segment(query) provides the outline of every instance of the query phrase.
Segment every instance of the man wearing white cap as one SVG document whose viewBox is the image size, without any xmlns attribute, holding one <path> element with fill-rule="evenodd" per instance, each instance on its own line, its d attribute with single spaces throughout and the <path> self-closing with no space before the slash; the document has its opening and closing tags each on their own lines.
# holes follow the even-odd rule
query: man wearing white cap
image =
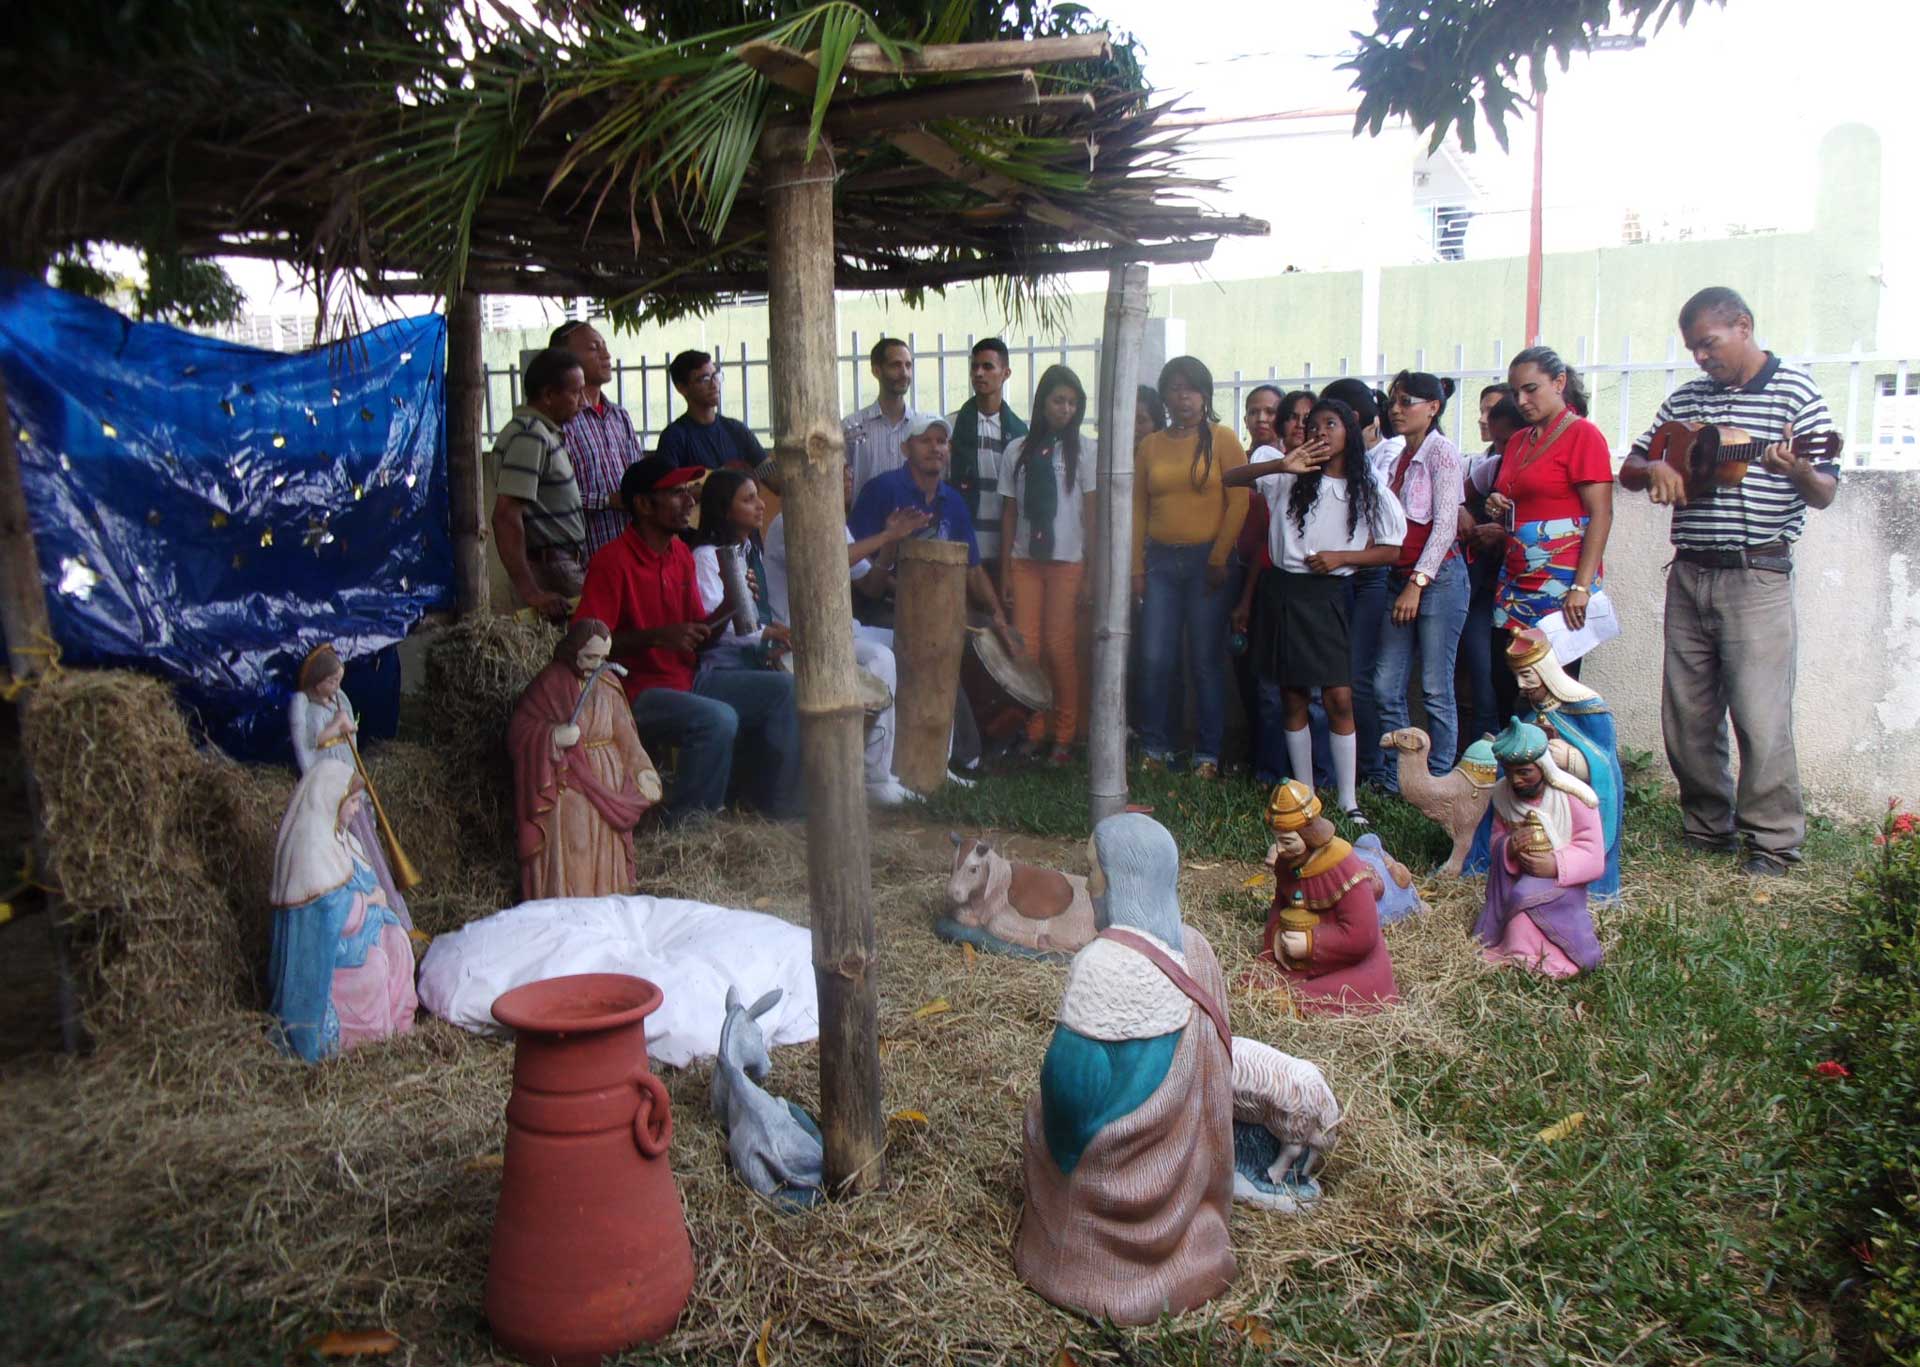
<svg viewBox="0 0 1920 1367">
<path fill-rule="evenodd" d="M 889 517 L 902 508 L 916 510 L 928 518 L 916 537 L 960 542 L 968 546 L 968 595 L 990 617 L 993 628 L 1014 655 L 1025 653 L 982 564 L 972 519 L 963 495 L 941 477 L 949 462 L 951 433 L 949 420 L 938 414 L 912 414 L 902 448 L 905 464 L 898 469 L 874 476 L 858 493 L 848 524 L 853 538 L 862 541 L 885 530 Z M 862 620 L 874 626 L 891 627 L 894 568 L 899 543 L 894 541 L 872 554 L 872 570 L 856 582 L 856 599 Z M 970 770 L 980 762 L 981 742 L 978 726 L 963 689 L 957 698 L 951 758 L 957 770 Z"/>
<path fill-rule="evenodd" d="M 941 477 L 949 458 L 951 427 L 948 419 L 936 413 L 916 413 L 912 415 L 903 449 L 905 464 L 898 469 L 874 476 L 859 490 L 848 524 L 856 541 L 884 532 L 890 515 L 903 506 L 925 512 L 929 521 L 916 537 L 961 542 L 968 547 L 968 590 L 973 601 L 992 618 L 994 629 L 1015 648 L 1013 630 L 982 565 L 975 530 L 964 497 Z M 892 569 L 897 552 L 897 541 L 876 552 L 872 559 L 876 573 L 860 581 L 859 588 L 870 594 L 891 591 Z"/>
</svg>

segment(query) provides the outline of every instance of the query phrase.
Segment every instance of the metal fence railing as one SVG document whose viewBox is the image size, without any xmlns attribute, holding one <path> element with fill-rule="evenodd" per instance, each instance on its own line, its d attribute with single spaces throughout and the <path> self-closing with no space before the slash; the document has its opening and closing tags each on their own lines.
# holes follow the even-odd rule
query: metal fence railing
<svg viewBox="0 0 1920 1367">
<path fill-rule="evenodd" d="M 612 382 L 605 387 L 614 401 L 627 408 L 637 428 L 649 442 L 685 408 L 667 373 L 672 352 L 656 357 L 617 361 Z M 934 335 L 932 348 L 923 350 L 918 336 L 910 331 L 905 338 L 916 359 L 908 406 L 953 413 L 971 394 L 968 366 L 975 335 L 950 345 L 944 333 Z M 767 382 L 768 359 L 742 342 L 734 353 L 714 355 L 722 374 L 724 412 L 745 424 L 771 446 L 772 414 Z M 1072 365 L 1087 388 L 1091 401 L 1096 400 L 1100 347 L 1098 342 L 1042 341 L 1030 335 L 1023 342 L 1004 337 L 1019 380 L 1028 387 L 1049 364 Z M 863 345 L 859 332 L 849 334 L 848 350 L 837 358 L 842 413 L 852 413 L 878 397 L 867 354 L 873 338 Z M 487 367 L 485 428 L 489 442 L 509 415 L 519 396 L 518 367 Z"/>
<path fill-rule="evenodd" d="M 1920 356 L 1856 349 L 1838 353 L 1779 349 L 1783 361 L 1810 370 L 1826 397 L 1846 444 L 1846 465 L 1920 469 Z M 1346 357 L 1324 371 L 1309 363 L 1290 371 L 1273 364 L 1216 371 L 1216 410 L 1236 426 L 1247 392 L 1261 385 L 1317 389 L 1333 379 L 1351 375 L 1382 389 L 1402 367 L 1450 376 L 1458 386 L 1448 430 L 1473 436 L 1472 420 L 1480 387 L 1505 377 L 1511 350 L 1502 339 L 1476 347 L 1421 348 L 1393 361 L 1381 354 L 1372 370 L 1356 370 Z M 1591 416 L 1606 432 L 1617 460 L 1646 428 L 1666 395 L 1699 372 L 1674 339 L 1661 357 L 1635 357 L 1624 343 L 1618 360 L 1595 361 L 1585 336 L 1561 352 L 1580 372 L 1591 395 Z M 631 412 L 637 429 L 650 441 L 684 408 L 667 377 L 669 354 L 617 363 L 610 395 Z M 971 394 L 967 366 L 974 335 L 950 345 L 944 334 L 936 334 L 928 350 L 909 332 L 916 360 L 910 405 L 951 413 Z M 724 412 L 744 422 L 771 446 L 771 421 L 766 358 L 742 342 L 734 353 L 716 357 L 724 376 Z M 1017 392 L 1028 394 L 1042 369 L 1056 362 L 1073 366 L 1089 392 L 1091 413 L 1098 402 L 1099 342 L 1027 337 L 1023 344 L 1008 338 Z M 838 360 L 842 412 L 851 413 L 876 397 L 866 349 L 856 331 Z M 489 367 L 485 421 L 489 441 L 508 415 L 517 395 L 517 368 Z"/>
</svg>

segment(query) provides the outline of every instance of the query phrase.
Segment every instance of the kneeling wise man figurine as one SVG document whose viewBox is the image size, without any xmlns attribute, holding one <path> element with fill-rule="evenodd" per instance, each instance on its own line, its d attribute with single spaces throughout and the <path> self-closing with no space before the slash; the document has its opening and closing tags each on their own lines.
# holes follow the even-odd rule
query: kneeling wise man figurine
<svg viewBox="0 0 1920 1367">
<path fill-rule="evenodd" d="M 1543 729 L 1516 719 L 1493 741 L 1494 753 L 1505 774 L 1493 791 L 1492 833 L 1486 904 L 1475 930 L 1489 962 L 1515 964 L 1555 978 L 1568 978 L 1599 967 L 1602 956 L 1588 904 L 1588 884 L 1601 877 L 1606 867 L 1606 845 L 1598 798 L 1590 786 L 1557 767 Z"/>
</svg>

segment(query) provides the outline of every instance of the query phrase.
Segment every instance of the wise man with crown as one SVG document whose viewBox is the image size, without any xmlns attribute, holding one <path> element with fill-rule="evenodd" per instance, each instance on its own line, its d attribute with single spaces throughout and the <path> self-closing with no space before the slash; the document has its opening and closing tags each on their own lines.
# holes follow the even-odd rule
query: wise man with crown
<svg viewBox="0 0 1920 1367">
<path fill-rule="evenodd" d="M 1474 929 L 1489 963 L 1518 965 L 1554 978 L 1567 978 L 1598 968 L 1603 958 L 1588 903 L 1588 885 L 1602 876 L 1606 866 L 1605 838 L 1597 794 L 1587 783 L 1560 768 L 1551 751 L 1545 731 L 1514 718 L 1492 744 L 1505 775 L 1492 795 L 1491 859 L 1485 908 Z"/>
<path fill-rule="evenodd" d="M 1300 781 L 1288 780 L 1273 789 L 1266 821 L 1275 838 L 1267 857 L 1277 884 L 1260 952 L 1247 980 L 1257 987 L 1284 984 L 1303 1010 L 1335 1013 L 1350 1010 L 1372 1010 L 1398 1001 L 1397 985 L 1381 929 L 1372 871 L 1322 815 L 1320 799 Z"/>
</svg>

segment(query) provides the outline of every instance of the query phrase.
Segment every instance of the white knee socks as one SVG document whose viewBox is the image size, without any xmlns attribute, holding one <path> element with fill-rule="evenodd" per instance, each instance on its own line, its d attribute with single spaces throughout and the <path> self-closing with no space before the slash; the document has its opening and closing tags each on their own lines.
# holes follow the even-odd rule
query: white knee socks
<svg viewBox="0 0 1920 1367">
<path fill-rule="evenodd" d="M 1356 782 L 1357 760 L 1357 738 L 1355 734 L 1330 733 L 1330 740 L 1337 787 L 1337 802 L 1342 811 L 1351 811 L 1357 807 Z"/>
<path fill-rule="evenodd" d="M 1311 733 L 1309 728 L 1304 727 L 1298 731 L 1288 730 L 1284 732 L 1290 768 L 1290 775 L 1311 790 L 1314 786 Z"/>
</svg>

